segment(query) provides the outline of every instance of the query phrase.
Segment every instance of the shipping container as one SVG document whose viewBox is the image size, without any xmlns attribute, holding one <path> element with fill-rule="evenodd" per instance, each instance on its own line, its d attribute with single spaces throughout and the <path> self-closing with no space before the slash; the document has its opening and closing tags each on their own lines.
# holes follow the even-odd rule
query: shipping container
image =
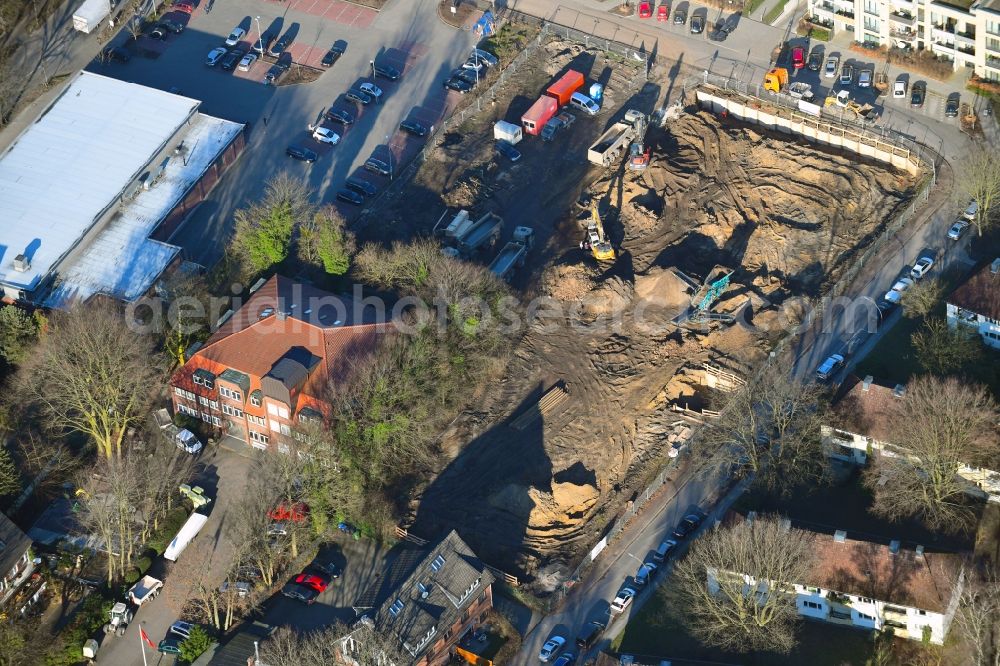
<svg viewBox="0 0 1000 666">
<path fill-rule="evenodd" d="M 584 77 L 582 73 L 573 70 L 569 70 L 561 77 L 547 88 L 546 93 L 558 101 L 559 105 L 563 106 L 569 103 L 570 97 L 573 93 L 581 89 L 584 83 Z"/>
<path fill-rule="evenodd" d="M 547 121 L 555 115 L 559 109 L 559 105 L 556 99 L 548 95 L 542 95 L 522 117 L 521 121 L 525 132 L 532 135 L 538 135 Z"/>
</svg>

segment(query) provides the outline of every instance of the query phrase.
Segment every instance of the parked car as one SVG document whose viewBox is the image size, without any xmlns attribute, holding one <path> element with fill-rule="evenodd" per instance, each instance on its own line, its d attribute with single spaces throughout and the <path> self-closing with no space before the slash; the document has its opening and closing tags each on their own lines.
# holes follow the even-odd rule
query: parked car
<svg viewBox="0 0 1000 666">
<path fill-rule="evenodd" d="M 626 587 L 622 589 L 611 603 L 610 608 L 610 613 L 620 613 L 624 612 L 634 599 L 636 593 L 634 589 Z"/>
<path fill-rule="evenodd" d="M 377 186 L 356 176 L 352 176 L 346 180 L 345 185 L 347 189 L 352 190 L 366 197 L 370 197 L 376 195 L 378 191 Z"/>
<path fill-rule="evenodd" d="M 499 60 L 496 55 L 488 51 L 477 48 L 473 50 L 472 55 L 487 62 L 488 66 L 493 67 L 499 65 Z"/>
<path fill-rule="evenodd" d="M 275 64 L 267 72 L 263 80 L 263 85 L 274 85 L 281 76 L 283 76 L 287 69 L 283 64 Z"/>
<path fill-rule="evenodd" d="M 353 190 L 345 189 L 339 189 L 336 194 L 336 199 L 340 201 L 354 205 L 363 205 L 365 201 L 365 196 Z"/>
<path fill-rule="evenodd" d="M 173 623 L 169 628 L 168 633 L 176 635 L 183 639 L 189 638 L 191 631 L 196 625 L 184 621 L 178 620 Z"/>
<path fill-rule="evenodd" d="M 192 14 L 194 10 L 194 6 L 187 2 L 180 2 L 172 5 L 172 9 L 178 11 L 188 14 Z"/>
<path fill-rule="evenodd" d="M 834 78 L 837 72 L 839 64 L 839 59 L 836 57 L 831 57 L 826 60 L 824 71 L 824 78 Z"/>
<path fill-rule="evenodd" d="M 702 16 L 696 15 L 692 17 L 690 23 L 690 30 L 691 34 L 699 34 L 703 33 L 705 20 Z"/>
<path fill-rule="evenodd" d="M 345 98 L 363 105 L 367 105 L 371 103 L 372 99 L 368 94 L 360 90 L 354 89 L 350 89 L 345 94 Z"/>
<path fill-rule="evenodd" d="M 275 35 L 269 31 L 267 31 L 259 35 L 258 39 L 252 41 L 252 50 L 262 56 L 266 52 L 267 52 L 272 43 L 275 38 Z"/>
<path fill-rule="evenodd" d="M 638 10 L 638 17 L 641 19 L 647 19 L 651 17 L 653 13 L 652 4 L 650 1 L 644 0 L 639 3 Z"/>
<path fill-rule="evenodd" d="M 267 517 L 276 522 L 285 522 L 290 521 L 299 524 L 306 522 L 308 518 L 310 510 L 309 506 L 304 502 L 297 502 L 289 503 L 285 501 L 281 501 L 272 509 L 268 511 Z"/>
<path fill-rule="evenodd" d="M 792 50 L 792 64 L 794 69 L 801 69 L 805 67 L 805 50 L 800 46 L 795 46 Z"/>
<path fill-rule="evenodd" d="M 969 227 L 970 223 L 963 219 L 959 219 L 951 226 L 947 234 L 949 239 L 958 241 Z"/>
<path fill-rule="evenodd" d="M 315 569 L 321 572 L 327 576 L 332 580 L 339 579 L 341 572 L 339 566 L 332 562 L 324 561 L 322 562 L 314 562 L 310 567 L 310 569 Z"/>
<path fill-rule="evenodd" d="M 240 27 L 236 27 L 229 35 L 225 41 L 226 46 L 236 46 L 243 38 L 246 34 L 246 30 Z"/>
<path fill-rule="evenodd" d="M 854 67 L 846 63 L 842 68 L 839 81 L 841 86 L 848 86 L 853 83 L 854 75 Z"/>
<path fill-rule="evenodd" d="M 570 652 L 568 653 L 564 653 L 559 656 L 553 664 L 553 666 L 570 666 L 576 662 L 576 655 Z"/>
<path fill-rule="evenodd" d="M 957 117 L 959 111 L 960 101 L 960 93 L 952 93 L 947 97 L 945 108 L 945 117 Z"/>
<path fill-rule="evenodd" d="M 657 9 L 657 22 L 664 22 L 668 21 L 669 15 L 669 9 L 668 5 L 662 2 Z"/>
<path fill-rule="evenodd" d="M 500 139 L 496 144 L 496 149 L 497 153 L 513 162 L 519 161 L 521 157 L 520 153 L 513 145 L 508 142 Z"/>
<path fill-rule="evenodd" d="M 677 541 L 671 539 L 667 539 L 661 543 L 653 554 L 652 559 L 656 562 L 663 562 L 665 559 L 677 545 Z"/>
<path fill-rule="evenodd" d="M 292 41 L 292 37 L 287 33 L 277 40 L 270 48 L 268 52 L 272 57 L 278 57 L 285 52 Z"/>
<path fill-rule="evenodd" d="M 347 111 L 339 109 L 331 109 L 326 112 L 325 117 L 327 121 L 333 122 L 348 126 L 354 123 L 354 117 Z"/>
<path fill-rule="evenodd" d="M 257 53 L 248 53 L 241 59 L 237 67 L 239 71 L 249 72 L 255 64 L 258 58 Z"/>
<path fill-rule="evenodd" d="M 167 31 L 164 27 L 159 24 L 156 24 L 151 28 L 147 34 L 147 37 L 158 40 L 166 40 Z"/>
<path fill-rule="evenodd" d="M 379 77 L 394 81 L 398 80 L 401 75 L 400 71 L 394 67 L 388 65 L 376 63 L 373 69 L 375 75 Z"/>
<path fill-rule="evenodd" d="M 480 75 L 473 71 L 459 68 L 452 71 L 449 78 L 463 80 L 471 86 L 475 86 L 480 80 Z"/>
<path fill-rule="evenodd" d="M 286 151 L 286 155 L 293 158 L 310 164 L 314 162 L 318 159 L 318 155 L 314 152 L 308 149 L 298 146 L 292 145 L 287 147 Z"/>
<path fill-rule="evenodd" d="M 428 128 L 419 122 L 412 120 L 402 120 L 399 125 L 399 129 L 412 135 L 422 137 L 428 133 Z"/>
<path fill-rule="evenodd" d="M 681 521 L 671 535 L 678 540 L 685 538 L 697 529 L 702 521 L 702 517 L 697 514 L 687 514 Z"/>
<path fill-rule="evenodd" d="M 926 84 L 922 82 L 917 82 L 911 87 L 910 103 L 911 107 L 918 108 L 923 106 L 926 94 Z"/>
<path fill-rule="evenodd" d="M 929 272 L 935 263 L 933 258 L 924 256 L 918 259 L 910 271 L 910 277 L 916 280 L 919 280 Z"/>
<path fill-rule="evenodd" d="M 539 654 L 539 660 L 544 663 L 551 661 L 564 647 L 566 643 L 566 639 L 561 636 L 553 636 L 544 644 Z"/>
<path fill-rule="evenodd" d="M 170 20 L 161 20 L 158 25 L 168 31 L 174 34 L 181 34 L 184 30 L 186 26 L 178 21 Z"/>
<path fill-rule="evenodd" d="M 584 652 L 594 645 L 606 628 L 605 622 L 597 621 L 590 621 L 582 628 L 575 641 L 576 645 Z"/>
<path fill-rule="evenodd" d="M 246 53 L 243 49 L 235 48 L 228 53 L 224 57 L 221 62 L 221 66 L 223 70 L 230 71 L 234 69 Z"/>
<path fill-rule="evenodd" d="M 344 48 L 336 43 L 327 51 L 321 61 L 321 65 L 324 67 L 331 67 L 339 58 L 344 52 Z"/>
<path fill-rule="evenodd" d="M 807 62 L 807 68 L 811 71 L 819 71 L 823 63 L 823 49 L 820 47 L 814 47 L 810 53 Z"/>
<path fill-rule="evenodd" d="M 858 88 L 870 88 L 872 84 L 873 78 L 873 70 L 869 69 L 863 69 L 859 72 L 858 81 Z"/>
<path fill-rule="evenodd" d="M 366 94 L 376 101 L 379 101 L 383 94 L 383 90 L 373 83 L 365 82 L 358 86 L 358 90 Z"/>
<path fill-rule="evenodd" d="M 899 78 L 894 81 L 893 88 L 893 98 L 905 98 L 907 91 L 907 83 L 905 79 Z"/>
<path fill-rule="evenodd" d="M 290 582 L 282 587 L 281 594 L 286 597 L 302 602 L 308 605 L 312 605 L 315 601 L 319 594 L 316 590 L 310 587 L 306 587 L 293 582 Z"/>
<path fill-rule="evenodd" d="M 970 203 L 966 209 L 963 213 L 963 218 L 971 222 L 975 221 L 978 210 L 978 203 L 974 200 L 970 202 Z"/>
<path fill-rule="evenodd" d="M 634 577 L 634 581 L 636 585 L 641 586 L 647 585 L 654 575 L 657 569 L 656 564 L 649 562 L 640 565 Z"/>
<path fill-rule="evenodd" d="M 202 450 L 203 445 L 192 432 L 186 429 L 181 429 L 175 436 L 175 440 L 177 447 L 186 452 L 192 454 L 196 454 Z"/>
<path fill-rule="evenodd" d="M 895 305 L 899 304 L 903 294 L 915 283 L 913 279 L 905 277 L 899 279 L 885 295 L 884 294 L 883 300 L 888 303 Z"/>
<path fill-rule="evenodd" d="M 673 24 L 678 25 L 685 25 L 687 18 L 687 13 L 683 10 L 678 10 L 674 12 Z"/>
<path fill-rule="evenodd" d="M 223 57 L 227 54 L 228 50 L 222 47 L 218 47 L 211 50 L 208 54 L 205 64 L 210 67 L 216 66 Z"/>
<path fill-rule="evenodd" d="M 445 89 L 457 92 L 463 94 L 473 89 L 473 85 L 464 80 L 455 78 L 450 78 L 443 83 Z"/>
<path fill-rule="evenodd" d="M 839 368 L 843 366 L 845 360 L 843 356 L 839 354 L 834 354 L 824 360 L 817 370 L 817 379 L 822 382 L 828 381 Z"/>
<path fill-rule="evenodd" d="M 118 62 L 124 64 L 129 62 L 131 58 L 131 53 L 126 49 L 122 47 L 109 47 L 102 52 L 104 60 L 111 62 Z"/>
<path fill-rule="evenodd" d="M 384 176 L 391 176 L 392 172 L 391 165 L 384 161 L 373 157 L 365 161 L 363 167 L 367 170 L 373 173 Z"/>
<path fill-rule="evenodd" d="M 157 651 L 162 654 L 179 655 L 181 652 L 179 640 L 174 638 L 167 638 L 160 641 L 157 647 Z"/>
<path fill-rule="evenodd" d="M 488 66 L 485 61 L 476 59 L 471 56 L 460 68 L 479 73 L 479 77 L 484 77 Z"/>
<path fill-rule="evenodd" d="M 320 143 L 327 144 L 332 146 L 337 144 L 340 140 L 340 135 L 336 133 L 332 130 L 322 126 L 320 126 L 313 129 L 312 134 L 312 139 Z"/>
<path fill-rule="evenodd" d="M 316 572 L 303 572 L 296 576 L 294 580 L 295 583 L 304 586 L 309 587 L 320 593 L 324 592 L 329 585 L 331 579 Z"/>
<path fill-rule="evenodd" d="M 716 41 L 724 41 L 731 32 L 733 28 L 728 25 L 725 21 L 719 20 L 715 24 L 712 30 L 709 34 L 709 39 Z"/>
</svg>

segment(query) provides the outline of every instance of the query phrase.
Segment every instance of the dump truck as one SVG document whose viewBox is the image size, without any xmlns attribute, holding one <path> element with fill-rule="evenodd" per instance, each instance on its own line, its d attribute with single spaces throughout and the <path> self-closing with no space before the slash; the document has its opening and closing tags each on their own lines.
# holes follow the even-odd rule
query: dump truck
<svg viewBox="0 0 1000 666">
<path fill-rule="evenodd" d="M 642 115 L 636 121 L 634 126 L 635 128 L 636 136 L 630 147 L 629 158 L 626 166 L 631 171 L 643 171 L 648 167 L 651 152 L 649 147 L 645 143 L 645 137 L 648 127 L 648 120 L 646 116 Z"/>
<path fill-rule="evenodd" d="M 521 121 L 522 126 L 525 132 L 531 135 L 539 135 L 547 121 L 555 116 L 559 109 L 559 104 L 557 100 L 546 94 L 539 97 L 529 110 L 522 116 Z"/>
<path fill-rule="evenodd" d="M 514 275 L 514 269 L 523 266 L 528 251 L 533 243 L 533 229 L 529 227 L 519 226 L 514 229 L 512 241 L 507 243 L 489 266 L 489 270 L 500 279 L 508 280 Z"/>
<path fill-rule="evenodd" d="M 111 14 L 111 5 L 109 0 L 86 0 L 73 14 L 73 28 L 79 31 L 88 34 L 99 28 L 101 22 Z"/>
<path fill-rule="evenodd" d="M 457 248 L 460 254 L 469 257 L 479 249 L 494 246 L 499 238 L 503 223 L 503 219 L 497 215 L 488 212 L 470 226 L 461 237 L 457 238 Z"/>
<path fill-rule="evenodd" d="M 159 593 L 163 586 L 163 582 L 149 575 L 145 575 L 129 589 L 128 595 L 129 599 L 135 606 L 140 607 L 144 603 L 156 597 Z"/>
<path fill-rule="evenodd" d="M 557 100 L 558 103 L 561 107 L 567 105 L 573 93 L 579 91 L 582 87 L 584 83 L 584 77 L 582 73 L 574 70 L 568 70 L 565 74 L 552 84 L 546 90 L 546 94 Z"/>
<path fill-rule="evenodd" d="M 763 89 L 776 93 L 780 93 L 784 91 L 788 84 L 788 70 L 780 67 L 774 67 L 765 74 L 763 84 Z"/>
<path fill-rule="evenodd" d="M 465 234 L 473 222 L 468 211 L 463 209 L 458 212 L 446 226 L 442 227 L 439 225 L 444 221 L 447 211 L 443 214 L 434 228 L 434 233 L 446 239 L 454 240 L 459 238 Z"/>
<path fill-rule="evenodd" d="M 795 82 L 790 85 L 787 90 L 788 94 L 794 98 L 809 101 L 814 97 L 811 85 L 803 82 Z"/>
<path fill-rule="evenodd" d="M 637 110 L 631 109 L 626 112 L 624 119 L 614 124 L 604 132 L 588 150 L 588 159 L 591 163 L 605 167 L 611 166 L 638 135 L 639 130 L 645 126 L 645 115 Z"/>
</svg>

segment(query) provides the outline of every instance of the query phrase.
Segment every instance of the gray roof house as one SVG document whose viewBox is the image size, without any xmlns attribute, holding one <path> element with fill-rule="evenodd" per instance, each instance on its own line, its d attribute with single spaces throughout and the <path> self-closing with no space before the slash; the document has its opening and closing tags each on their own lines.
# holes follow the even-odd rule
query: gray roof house
<svg viewBox="0 0 1000 666">
<path fill-rule="evenodd" d="M 30 556 L 31 540 L 5 515 L 0 512 L 0 606 L 5 605 L 18 589 L 30 576 L 34 568 Z"/>
</svg>

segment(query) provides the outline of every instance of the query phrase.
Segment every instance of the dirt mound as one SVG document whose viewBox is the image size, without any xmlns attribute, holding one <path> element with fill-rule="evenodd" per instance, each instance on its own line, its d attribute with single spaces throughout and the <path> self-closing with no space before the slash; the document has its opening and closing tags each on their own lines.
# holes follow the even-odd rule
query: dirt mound
<svg viewBox="0 0 1000 666">
<path fill-rule="evenodd" d="M 678 311 L 689 304 L 693 291 L 686 282 L 671 270 L 662 268 L 653 268 L 645 274 L 635 278 L 635 297 L 649 307 Z"/>
<path fill-rule="evenodd" d="M 551 297 L 564 302 L 573 302 L 581 300 L 593 290 L 597 284 L 599 276 L 599 270 L 591 264 L 573 264 L 550 266 L 544 270 L 541 280 L 543 292 Z"/>
<path fill-rule="evenodd" d="M 634 294 L 634 284 L 616 276 L 598 285 L 582 299 L 583 305 L 583 312 L 586 316 L 595 317 L 625 312 L 631 302 Z"/>
</svg>

